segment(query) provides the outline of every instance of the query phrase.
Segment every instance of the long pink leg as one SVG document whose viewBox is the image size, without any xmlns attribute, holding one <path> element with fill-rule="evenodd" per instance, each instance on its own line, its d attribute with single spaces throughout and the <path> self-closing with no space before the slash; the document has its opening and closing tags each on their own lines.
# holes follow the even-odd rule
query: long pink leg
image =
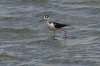
<svg viewBox="0 0 100 66">
<path fill-rule="evenodd" d="M 67 38 L 67 32 L 64 28 L 60 29 L 64 32 L 64 37 Z"/>
</svg>

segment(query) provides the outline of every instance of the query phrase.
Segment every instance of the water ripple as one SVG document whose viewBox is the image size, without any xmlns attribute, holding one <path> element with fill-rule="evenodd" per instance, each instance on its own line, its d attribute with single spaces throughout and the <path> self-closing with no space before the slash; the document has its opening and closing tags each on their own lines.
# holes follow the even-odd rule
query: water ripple
<svg viewBox="0 0 100 66">
<path fill-rule="evenodd" d="M 6 0 L 1 0 L 0 3 L 0 66 L 99 66 L 100 64 L 100 18 L 100 1 L 98 0 L 52 0 Z M 39 22 L 43 17 L 45 15 L 49 15 L 50 17 L 50 21 L 52 21 L 60 23 L 71 24 L 67 27 L 66 28 L 67 32 L 67 36 L 68 36 L 66 40 L 63 38 L 63 34 L 61 31 L 57 31 L 56 34 L 56 40 L 53 39 L 51 35 L 52 34 L 51 30 L 50 32 L 44 22 Z"/>
</svg>

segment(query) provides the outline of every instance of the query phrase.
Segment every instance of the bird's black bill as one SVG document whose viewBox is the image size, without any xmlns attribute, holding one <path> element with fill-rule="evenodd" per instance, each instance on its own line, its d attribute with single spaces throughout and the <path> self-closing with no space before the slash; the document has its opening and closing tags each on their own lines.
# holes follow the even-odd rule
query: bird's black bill
<svg viewBox="0 0 100 66">
<path fill-rule="evenodd" d="M 38 22 L 40 22 L 44 21 L 44 19 L 43 19 Z"/>
</svg>

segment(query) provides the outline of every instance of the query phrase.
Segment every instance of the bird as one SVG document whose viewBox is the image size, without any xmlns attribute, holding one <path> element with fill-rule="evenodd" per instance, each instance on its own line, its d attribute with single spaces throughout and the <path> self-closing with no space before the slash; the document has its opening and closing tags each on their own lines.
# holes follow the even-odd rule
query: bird
<svg viewBox="0 0 100 66">
<path fill-rule="evenodd" d="M 66 32 L 67 31 L 62 28 L 70 25 L 66 24 L 63 24 L 54 22 L 50 22 L 49 20 L 49 16 L 47 15 L 46 14 L 42 20 L 40 20 L 40 22 L 43 21 L 45 22 L 50 31 L 53 31 L 54 35 L 55 38 L 55 31 L 57 30 L 61 30 L 65 33 L 64 36 L 65 37 L 67 37 Z"/>
</svg>

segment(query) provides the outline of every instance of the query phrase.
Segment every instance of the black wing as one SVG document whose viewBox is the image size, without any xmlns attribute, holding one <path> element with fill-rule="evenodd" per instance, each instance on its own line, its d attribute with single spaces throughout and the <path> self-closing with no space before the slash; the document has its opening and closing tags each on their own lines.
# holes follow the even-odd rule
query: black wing
<svg viewBox="0 0 100 66">
<path fill-rule="evenodd" d="M 61 28 L 69 25 L 57 23 L 54 22 L 53 25 L 54 23 L 55 28 Z"/>
</svg>

